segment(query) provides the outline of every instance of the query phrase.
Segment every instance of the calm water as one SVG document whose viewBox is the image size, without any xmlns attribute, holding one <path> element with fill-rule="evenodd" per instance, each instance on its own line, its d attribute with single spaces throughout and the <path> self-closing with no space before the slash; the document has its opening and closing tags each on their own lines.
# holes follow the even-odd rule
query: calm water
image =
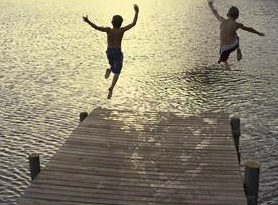
<svg viewBox="0 0 278 205">
<path fill-rule="evenodd" d="M 123 71 L 111 101 L 107 101 L 106 96 L 110 80 L 104 80 L 104 71 L 108 66 L 105 54 L 106 44 L 106 35 L 93 30 L 82 21 L 82 15 L 88 14 L 90 19 L 100 25 L 109 25 L 113 14 L 123 14 L 125 25 L 133 20 L 133 1 L 91 0 L 48 0 L 44 1 L 30 0 L 0 0 L 0 173 L 0 204 L 16 204 L 16 200 L 30 183 L 27 158 L 30 153 L 36 152 L 41 154 L 42 165 L 47 164 L 72 131 L 78 124 L 78 116 L 81 111 L 89 111 L 99 106 L 107 108 L 128 109 L 140 112 L 147 110 L 162 111 L 197 112 L 208 111 L 226 111 L 232 116 L 240 116 L 242 123 L 242 135 L 241 142 L 242 160 L 255 159 L 261 163 L 260 193 L 259 204 L 278 204 L 278 107 L 278 89 L 277 85 L 278 73 L 277 51 L 278 19 L 278 0 L 245 0 L 217 1 L 216 6 L 221 14 L 225 16 L 228 6 L 237 5 L 241 12 L 239 21 L 266 33 L 265 38 L 241 31 L 239 33 L 244 59 L 239 63 L 235 61 L 235 55 L 231 56 L 232 71 L 226 71 L 216 63 L 219 49 L 218 38 L 218 23 L 209 10 L 205 0 L 136 0 L 140 8 L 139 21 L 135 28 L 126 33 L 123 45 L 123 50 L 125 57 Z"/>
</svg>

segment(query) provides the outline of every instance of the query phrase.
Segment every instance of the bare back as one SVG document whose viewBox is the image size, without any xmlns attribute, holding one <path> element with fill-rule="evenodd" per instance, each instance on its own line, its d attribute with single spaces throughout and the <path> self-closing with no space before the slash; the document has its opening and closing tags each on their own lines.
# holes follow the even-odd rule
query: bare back
<svg viewBox="0 0 278 205">
<path fill-rule="evenodd" d="M 113 28 L 109 28 L 107 32 L 107 36 L 108 48 L 121 48 L 121 44 L 124 33 L 124 30 L 120 28 L 121 29 Z"/>
<path fill-rule="evenodd" d="M 235 20 L 229 19 L 225 19 L 221 21 L 220 28 L 220 40 L 221 46 L 226 45 L 228 45 L 234 41 L 237 37 L 236 31 L 238 28 L 238 26 Z"/>
</svg>

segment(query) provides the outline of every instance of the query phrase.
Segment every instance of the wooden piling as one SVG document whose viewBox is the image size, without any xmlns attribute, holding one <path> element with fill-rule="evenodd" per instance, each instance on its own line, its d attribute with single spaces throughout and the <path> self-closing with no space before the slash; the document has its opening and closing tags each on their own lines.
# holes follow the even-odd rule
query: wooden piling
<svg viewBox="0 0 278 205">
<path fill-rule="evenodd" d="M 31 154 L 28 159 L 29 159 L 29 163 L 30 169 L 31 180 L 33 181 L 39 173 L 40 171 L 40 162 L 39 155 L 37 154 Z"/>
<path fill-rule="evenodd" d="M 245 192 L 248 203 L 248 205 L 257 205 L 258 203 L 259 182 L 260 166 L 257 162 L 251 161 L 249 161 L 245 163 L 245 167 L 244 184 Z"/>
<path fill-rule="evenodd" d="M 241 154 L 239 150 L 239 146 L 240 142 L 239 141 L 241 133 L 240 130 L 240 118 L 233 117 L 232 119 L 231 117 L 231 124 L 232 132 L 233 136 L 236 149 L 239 163 L 240 165 L 241 159 Z"/>
<path fill-rule="evenodd" d="M 86 112 L 81 112 L 79 116 L 80 118 L 79 117 L 80 122 L 81 122 L 86 119 L 86 118 L 88 115 L 88 113 Z"/>
</svg>

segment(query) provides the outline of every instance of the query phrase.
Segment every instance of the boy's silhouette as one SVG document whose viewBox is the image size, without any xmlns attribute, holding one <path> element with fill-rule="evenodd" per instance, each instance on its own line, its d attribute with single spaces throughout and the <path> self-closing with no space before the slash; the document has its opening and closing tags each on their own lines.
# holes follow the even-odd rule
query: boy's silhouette
<svg viewBox="0 0 278 205">
<path fill-rule="evenodd" d="M 87 15 L 83 17 L 83 20 L 95 29 L 107 33 L 107 39 L 108 47 L 106 52 L 110 67 L 109 69 L 106 69 L 105 76 L 106 80 L 108 78 L 111 72 L 114 74 L 113 80 L 111 85 L 108 90 L 108 94 L 107 98 L 109 99 L 112 97 L 113 91 L 118 79 L 121 72 L 123 61 L 123 54 L 121 50 L 121 44 L 124 33 L 128 30 L 135 26 L 138 18 L 139 9 L 137 5 L 135 3 L 134 7 L 135 13 L 134 18 L 132 23 L 124 27 L 121 27 L 123 20 L 123 18 L 119 15 L 117 15 L 113 16 L 112 22 L 113 28 L 107 27 L 100 27 L 90 21 Z"/>
<path fill-rule="evenodd" d="M 217 10 L 214 8 L 212 0 L 208 0 L 208 3 L 209 7 L 214 15 L 220 22 L 220 56 L 218 62 L 223 62 L 226 68 L 226 69 L 231 70 L 227 61 L 229 57 L 230 53 L 237 49 L 237 60 L 241 60 L 242 56 L 241 51 L 239 48 L 239 40 L 236 32 L 239 28 L 246 31 L 257 34 L 261 36 L 265 35 L 250 27 L 247 27 L 240 23 L 236 22 L 236 20 L 239 16 L 239 11 L 237 7 L 232 6 L 229 10 L 227 14 L 228 19 L 226 19 L 218 14 Z"/>
</svg>

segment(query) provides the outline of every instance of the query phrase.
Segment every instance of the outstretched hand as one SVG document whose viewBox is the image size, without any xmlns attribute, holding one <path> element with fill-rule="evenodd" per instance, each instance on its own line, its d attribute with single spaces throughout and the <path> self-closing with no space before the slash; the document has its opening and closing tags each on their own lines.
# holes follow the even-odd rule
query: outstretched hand
<svg viewBox="0 0 278 205">
<path fill-rule="evenodd" d="M 84 22 L 88 22 L 89 20 L 87 15 L 85 16 L 83 16 L 83 20 Z"/>
<path fill-rule="evenodd" d="M 139 8 L 137 4 L 134 4 L 134 9 L 137 14 L 139 12 Z"/>
</svg>

